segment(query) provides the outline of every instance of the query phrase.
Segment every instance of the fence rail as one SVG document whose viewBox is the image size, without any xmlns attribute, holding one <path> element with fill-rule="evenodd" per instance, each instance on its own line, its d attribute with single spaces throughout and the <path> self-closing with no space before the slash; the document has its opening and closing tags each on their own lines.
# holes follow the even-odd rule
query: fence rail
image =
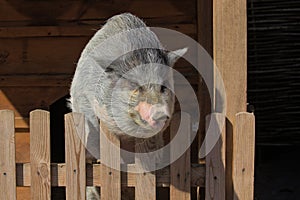
<svg viewBox="0 0 300 200">
<path fill-rule="evenodd" d="M 66 196 L 67 200 L 85 199 L 86 186 L 100 186 L 102 199 L 121 200 L 121 187 L 135 187 L 135 199 L 156 199 L 156 187 L 170 187 L 170 200 L 191 199 L 190 187 L 206 187 L 205 199 L 215 199 L 220 200 L 225 199 L 226 141 L 226 126 L 221 131 L 221 137 L 206 158 L 206 164 L 190 164 L 190 149 L 186 150 L 182 156 L 169 166 L 152 173 L 141 173 L 121 172 L 101 164 L 85 164 L 85 148 L 78 135 L 78 131 L 84 134 L 84 115 L 77 113 L 70 113 L 65 116 L 65 133 L 66 163 L 50 163 L 50 113 L 42 110 L 35 110 L 30 113 L 30 163 L 15 163 L 15 145 L 14 116 L 13 111 L 7 110 L 0 110 L 0 199 L 17 199 L 16 186 L 31 186 L 31 199 L 51 199 L 51 187 L 56 186 L 66 187 Z M 233 136 L 233 179 L 235 194 L 234 199 L 247 200 L 253 199 L 254 151 L 254 115 L 247 113 L 238 113 L 236 119 L 238 124 Z M 111 161 L 116 165 L 120 165 L 120 152 L 109 148 L 101 139 L 101 160 Z M 189 142 L 191 131 L 191 120 L 188 114 L 183 113 L 181 117 L 185 118 L 183 129 L 187 137 L 179 142 Z M 176 128 L 179 123 L 180 118 L 176 115 L 171 124 L 171 138 L 176 132 Z M 131 171 L 142 166 L 137 162 L 133 164 L 127 164 L 126 168 Z M 119 147 L 120 143 L 117 137 L 112 136 L 108 139 Z M 224 116 L 217 114 L 212 114 L 211 120 L 221 120 Z M 177 148 L 181 145 L 175 143 L 170 147 L 172 156 L 172 148 Z"/>
</svg>

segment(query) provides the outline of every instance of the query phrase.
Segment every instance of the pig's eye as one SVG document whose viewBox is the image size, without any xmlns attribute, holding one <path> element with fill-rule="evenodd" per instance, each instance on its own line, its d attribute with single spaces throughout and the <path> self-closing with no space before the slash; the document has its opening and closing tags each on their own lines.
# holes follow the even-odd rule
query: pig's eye
<svg viewBox="0 0 300 200">
<path fill-rule="evenodd" d="M 160 91 L 161 93 L 165 93 L 167 89 L 167 87 L 163 85 L 161 85 Z"/>
<path fill-rule="evenodd" d="M 133 89 L 137 89 L 139 87 L 137 83 L 133 82 L 128 83 L 130 84 L 130 88 Z"/>
</svg>

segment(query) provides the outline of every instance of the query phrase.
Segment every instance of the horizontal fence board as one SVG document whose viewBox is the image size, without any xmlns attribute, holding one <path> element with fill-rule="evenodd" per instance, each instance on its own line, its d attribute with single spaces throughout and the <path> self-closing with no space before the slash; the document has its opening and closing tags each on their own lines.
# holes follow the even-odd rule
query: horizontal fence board
<svg viewBox="0 0 300 200">
<path fill-rule="evenodd" d="M 50 163 L 50 113 L 46 111 L 39 110 L 35 110 L 30 113 L 30 151 L 31 173 L 31 200 L 39 200 L 41 199 L 46 200 L 51 200 L 51 186 Z"/>
<path fill-rule="evenodd" d="M 234 200 L 240 200 L 238 199 L 248 200 L 252 200 L 254 197 L 254 166 L 255 144 L 255 119 L 252 113 L 241 112 L 236 114 L 236 130 L 233 136 L 233 178 L 234 196 Z"/>
<path fill-rule="evenodd" d="M 13 111 L 9 110 L 1 110 L 0 113 L 0 169 L 0 181 L 1 185 L 0 190 L 0 199 L 5 199 L 16 200 L 16 170 L 15 157 L 15 145 L 14 122 L 14 115 Z"/>
<path fill-rule="evenodd" d="M 51 182 L 52 186 L 57 187 L 62 187 L 66 186 L 66 167 L 65 163 L 51 163 Z M 31 176 L 30 178 L 31 164 L 29 163 L 18 163 L 16 167 L 16 172 L 17 186 L 24 186 L 26 187 L 31 186 Z M 191 169 L 191 187 L 204 187 L 205 177 L 205 166 L 198 164 L 192 164 Z M 103 181 L 101 177 L 101 164 L 95 164 L 91 165 L 87 165 L 87 185 L 90 186 L 94 185 L 97 186 L 101 186 Z M 169 168 L 164 168 L 156 172 L 156 187 L 170 187 L 170 172 Z M 125 174 L 125 172 L 122 172 L 122 177 L 121 182 L 122 186 L 135 187 L 136 183 L 136 173 L 131 173 Z M 126 168 L 130 171 L 135 171 L 135 164 L 130 164 L 125 167 L 121 168 Z"/>
</svg>

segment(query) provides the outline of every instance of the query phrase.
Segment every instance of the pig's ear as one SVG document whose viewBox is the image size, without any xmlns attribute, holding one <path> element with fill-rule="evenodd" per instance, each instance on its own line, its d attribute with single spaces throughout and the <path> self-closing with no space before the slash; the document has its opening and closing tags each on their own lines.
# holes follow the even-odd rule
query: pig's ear
<svg viewBox="0 0 300 200">
<path fill-rule="evenodd" d="M 173 66 L 177 60 L 181 57 L 187 52 L 188 48 L 186 47 L 181 49 L 180 49 L 173 51 L 172 51 L 168 53 L 168 58 L 170 66 Z"/>
</svg>

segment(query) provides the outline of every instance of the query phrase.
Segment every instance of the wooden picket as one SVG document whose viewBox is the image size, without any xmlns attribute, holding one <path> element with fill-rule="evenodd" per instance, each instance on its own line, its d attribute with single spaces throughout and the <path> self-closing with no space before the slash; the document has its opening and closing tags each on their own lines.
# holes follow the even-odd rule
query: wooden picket
<svg viewBox="0 0 300 200">
<path fill-rule="evenodd" d="M 39 110 L 35 110 L 30 113 L 30 151 L 31 173 L 31 200 L 39 200 L 41 199 L 46 200 L 51 200 L 51 187 L 50 164 L 50 113 L 46 111 Z"/>
<path fill-rule="evenodd" d="M 225 127 L 213 126 L 213 132 L 221 132 L 220 137 L 206 157 L 206 164 L 191 165 L 190 158 L 190 149 L 179 149 L 188 145 L 191 139 L 191 118 L 187 113 L 175 114 L 171 124 L 170 132 L 171 138 L 178 137 L 176 141 L 170 142 L 170 159 L 174 159 L 178 150 L 186 152 L 168 167 L 154 172 L 130 173 L 120 172 L 120 140 L 101 125 L 101 164 L 86 164 L 85 157 L 84 136 L 85 132 L 84 125 L 84 115 L 77 113 L 70 113 L 65 116 L 65 131 L 66 163 L 50 163 L 50 113 L 42 110 L 36 110 L 30 113 L 30 134 L 31 144 L 30 149 L 31 163 L 15 163 L 14 116 L 12 111 L 4 110 L 0 112 L 0 155 L 0 199 L 16 199 L 16 186 L 31 186 L 31 199 L 51 199 L 51 187 L 56 186 L 66 187 L 66 199 L 86 199 L 86 186 L 96 186 L 101 187 L 101 199 L 121 200 L 121 187 L 135 187 L 135 199 L 156 200 L 156 187 L 170 187 L 170 200 L 191 199 L 191 187 L 206 187 L 205 200 L 219 199 L 225 199 L 226 169 L 225 157 L 226 143 Z M 242 112 L 236 115 L 236 130 L 233 139 L 233 177 L 234 195 L 233 200 L 244 199 L 253 199 L 254 163 L 254 115 Z M 142 162 L 147 162 L 155 164 L 155 160 L 148 158 L 136 157 L 136 164 L 127 164 L 126 168 L 133 170 L 142 169 Z M 212 113 L 206 121 L 214 120 L 218 125 L 225 121 L 225 115 Z"/>
<path fill-rule="evenodd" d="M 213 148 L 213 149 L 209 151 L 208 155 L 206 157 L 206 193 L 205 191 L 206 196 L 205 200 L 225 200 L 225 173 L 226 167 L 225 160 L 226 150 L 225 121 L 225 116 L 220 113 L 213 113 L 207 116 L 206 123 L 206 130 L 210 124 L 212 124 L 211 128 L 213 133 L 220 133 L 220 136 Z M 222 126 L 224 122 L 224 126 Z"/>
<path fill-rule="evenodd" d="M 185 152 L 176 161 L 171 164 L 170 169 L 170 199 L 172 200 L 179 199 L 186 200 L 190 199 L 190 181 L 191 177 L 190 172 L 190 148 L 184 149 L 180 149 L 180 147 L 184 148 L 190 146 L 191 122 L 190 116 L 186 113 L 182 113 L 180 119 L 180 115 L 176 114 L 171 124 L 171 133 L 170 131 L 171 138 L 176 136 L 177 131 L 179 136 L 179 138 L 175 140 L 171 145 L 170 155 L 170 159 L 173 160 L 176 158 L 176 152 Z M 183 132 L 183 135 L 179 134 Z M 180 124 L 180 127 L 177 126 Z"/>
<path fill-rule="evenodd" d="M 80 140 L 84 138 L 84 115 L 77 113 L 70 113 L 65 116 L 65 147 L 67 150 L 65 154 L 66 160 L 66 198 L 69 200 L 76 200 L 85 199 L 86 193 L 86 172 L 85 147 L 83 142 L 85 142 Z"/>
<path fill-rule="evenodd" d="M 136 154 L 135 161 L 135 166 L 138 171 L 141 171 L 141 173 L 137 173 L 136 176 L 135 198 L 137 200 L 142 200 L 146 199 L 149 200 L 155 200 L 156 198 L 156 179 L 155 172 L 151 172 L 145 171 L 143 173 L 143 168 L 142 163 L 147 163 L 148 167 L 153 167 L 153 164 L 154 166 L 156 161 L 155 159 L 148 156 L 143 156 L 143 154 L 139 155 L 140 154 Z M 138 145 L 137 144 L 135 149 L 137 153 L 143 153 L 143 148 Z"/>
<path fill-rule="evenodd" d="M 121 198 L 121 172 L 117 169 L 120 169 L 120 140 L 113 134 L 108 131 L 107 128 L 101 124 L 100 137 L 100 156 L 103 164 L 101 166 L 101 171 L 100 175 L 103 180 L 101 187 L 101 198 L 105 200 L 111 200 L 109 199 L 120 200 Z"/>
<path fill-rule="evenodd" d="M 0 113 L 0 169 L 0 199 L 9 199 L 16 200 L 16 174 L 15 167 L 16 169 L 15 160 L 15 148 L 14 125 L 14 118 L 13 111 L 5 110 L 1 110 Z"/>
<path fill-rule="evenodd" d="M 253 200 L 254 196 L 254 166 L 255 142 L 254 144 L 255 138 L 255 122 L 254 115 L 246 112 L 236 113 L 236 121 L 237 125 L 236 128 L 235 135 L 233 135 L 233 158 L 234 156 L 233 163 L 233 185 L 235 194 L 233 200 L 239 200 L 241 199 L 246 200 Z"/>
</svg>

